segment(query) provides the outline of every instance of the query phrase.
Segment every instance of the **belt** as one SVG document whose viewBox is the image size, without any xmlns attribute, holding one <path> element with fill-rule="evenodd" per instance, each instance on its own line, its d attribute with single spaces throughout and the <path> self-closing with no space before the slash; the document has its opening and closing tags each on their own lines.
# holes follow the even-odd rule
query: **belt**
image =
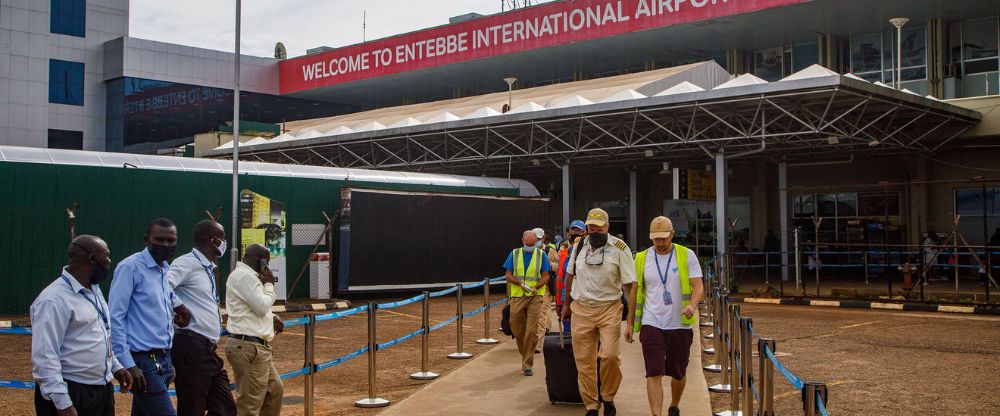
<svg viewBox="0 0 1000 416">
<path fill-rule="evenodd" d="M 228 337 L 241 340 L 248 342 L 255 343 L 262 345 L 266 347 L 268 346 L 268 342 L 265 340 L 259 337 L 245 335 L 235 334 L 229 334 Z"/>
<path fill-rule="evenodd" d="M 188 336 L 207 344 L 211 345 L 215 345 L 210 339 L 192 330 L 186 329 L 177 328 L 175 331 L 175 335 L 179 335 Z"/>
<path fill-rule="evenodd" d="M 131 351 L 132 354 L 137 354 L 144 355 L 148 354 L 159 355 L 170 355 L 170 348 L 156 348 L 158 349 L 153 349 L 146 351 Z"/>
</svg>

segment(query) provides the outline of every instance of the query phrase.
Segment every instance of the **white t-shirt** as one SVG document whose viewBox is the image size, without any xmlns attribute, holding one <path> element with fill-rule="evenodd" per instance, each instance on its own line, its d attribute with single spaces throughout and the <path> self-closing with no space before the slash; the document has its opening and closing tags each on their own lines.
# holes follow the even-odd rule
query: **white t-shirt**
<svg viewBox="0 0 1000 416">
<path fill-rule="evenodd" d="M 680 280 L 676 253 L 672 252 L 665 255 L 658 254 L 651 248 L 646 257 L 643 275 L 645 301 L 643 306 L 642 325 L 650 325 L 663 330 L 690 328 L 683 325 L 681 321 L 683 307 Z M 697 256 L 691 249 L 688 249 L 687 261 L 689 274 L 689 279 L 701 279 L 703 275 Z M 660 276 L 666 269 L 666 286 L 670 296 L 669 304 L 664 302 L 665 295 L 664 286 Z M 659 273 L 657 269 L 657 259 L 659 263 Z"/>
</svg>

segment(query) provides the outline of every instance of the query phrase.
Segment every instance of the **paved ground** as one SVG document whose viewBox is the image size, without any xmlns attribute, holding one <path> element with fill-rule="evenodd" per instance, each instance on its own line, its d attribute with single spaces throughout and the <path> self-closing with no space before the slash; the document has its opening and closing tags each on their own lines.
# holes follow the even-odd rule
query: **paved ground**
<svg viewBox="0 0 1000 416">
<path fill-rule="evenodd" d="M 582 405 L 549 404 L 546 391 L 544 359 L 540 353 L 535 360 L 535 375 L 531 377 L 521 376 L 519 369 L 520 356 L 513 341 L 508 341 L 448 375 L 432 383 L 379 414 L 385 416 L 402 416 L 415 414 L 468 415 L 472 414 L 505 416 L 520 415 L 582 415 L 585 411 Z M 645 386 L 644 369 L 639 341 L 629 345 L 622 341 L 623 381 L 615 402 L 620 415 L 640 415 L 649 414 Z M 680 407 L 683 415 L 710 415 L 710 409 L 705 378 L 699 367 L 700 345 L 697 341 L 691 349 L 687 388 Z M 670 398 L 669 383 L 665 383 L 665 397 Z"/>
<path fill-rule="evenodd" d="M 757 335 L 774 338 L 779 357 L 786 367 L 803 379 L 827 382 L 830 391 L 829 410 L 832 415 L 911 415 L 915 414 L 948 415 L 1000 415 L 1000 401 L 995 390 L 1000 383 L 1000 318 L 938 313 L 918 313 L 746 304 L 741 306 L 743 315 L 752 318 Z M 777 375 L 775 392 L 776 414 L 802 414 L 801 397 L 784 379 Z M 726 400 L 713 393 L 713 408 L 724 409 Z M 707 373 L 710 385 L 718 383 L 718 375 Z"/>
<path fill-rule="evenodd" d="M 850 271 L 831 269 L 824 269 L 820 272 L 818 293 L 815 272 L 804 268 L 801 276 L 804 288 L 796 290 L 794 276 L 782 285 L 780 281 L 780 269 L 776 268 L 767 277 L 759 270 L 738 269 L 733 281 L 738 285 L 737 293 L 744 294 L 779 296 L 782 292 L 786 296 L 810 296 L 860 298 L 876 298 L 888 296 L 891 282 L 892 296 L 912 300 L 920 300 L 922 290 L 924 299 L 929 301 L 971 303 L 1000 303 L 1000 289 L 992 285 L 987 295 L 986 287 L 980 284 L 977 276 L 965 272 L 960 276 L 957 292 L 954 279 L 951 274 L 948 281 L 929 281 L 927 285 L 917 285 L 914 277 L 914 287 L 910 290 L 903 290 L 903 279 L 895 272 L 887 276 L 871 274 L 866 282 L 863 271 Z"/>
</svg>

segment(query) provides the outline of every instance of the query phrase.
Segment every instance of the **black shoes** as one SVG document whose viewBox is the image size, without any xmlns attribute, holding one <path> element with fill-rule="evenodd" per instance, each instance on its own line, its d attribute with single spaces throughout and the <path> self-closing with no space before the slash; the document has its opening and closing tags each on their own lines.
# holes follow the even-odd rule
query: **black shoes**
<svg viewBox="0 0 1000 416">
<path fill-rule="evenodd" d="M 603 401 L 604 412 L 604 416 L 615 416 L 617 412 L 614 404 L 613 401 L 605 401 L 604 403 Z"/>
<path fill-rule="evenodd" d="M 599 411 L 595 409 L 591 409 L 586 412 L 585 416 L 599 416 Z"/>
<path fill-rule="evenodd" d="M 527 370 L 523 370 L 522 373 L 525 376 L 533 376 L 533 370 L 531 369 L 525 369 Z"/>
<path fill-rule="evenodd" d="M 669 407 L 668 412 L 668 416 L 680 416 L 680 412 L 678 407 Z"/>
</svg>

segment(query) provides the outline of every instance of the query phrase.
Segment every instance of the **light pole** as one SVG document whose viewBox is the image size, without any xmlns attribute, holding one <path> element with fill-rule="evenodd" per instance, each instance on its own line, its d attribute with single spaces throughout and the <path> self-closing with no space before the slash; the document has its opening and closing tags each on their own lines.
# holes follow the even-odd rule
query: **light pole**
<svg viewBox="0 0 1000 416">
<path fill-rule="evenodd" d="M 239 178 L 238 174 L 239 146 L 240 92 L 240 48 L 241 18 L 241 0 L 236 0 L 235 17 L 235 43 L 234 66 L 233 135 L 232 178 L 232 227 L 230 231 L 230 241 L 234 242 L 231 249 L 230 270 L 234 270 L 239 258 L 239 238 L 237 233 L 239 224 Z"/>
<path fill-rule="evenodd" d="M 509 91 L 508 98 L 508 110 L 509 112 L 512 108 L 512 88 L 514 84 L 517 80 L 517 78 L 513 77 L 509 77 L 503 79 L 508 85 L 509 88 L 508 93 Z"/>
<path fill-rule="evenodd" d="M 909 19 L 910 18 L 901 17 L 890 19 L 890 23 L 897 29 L 897 44 L 896 53 L 897 57 L 896 66 L 896 89 L 901 91 L 901 81 L 902 53 L 901 49 L 902 41 L 901 31 L 903 26 L 908 23 Z"/>
</svg>

